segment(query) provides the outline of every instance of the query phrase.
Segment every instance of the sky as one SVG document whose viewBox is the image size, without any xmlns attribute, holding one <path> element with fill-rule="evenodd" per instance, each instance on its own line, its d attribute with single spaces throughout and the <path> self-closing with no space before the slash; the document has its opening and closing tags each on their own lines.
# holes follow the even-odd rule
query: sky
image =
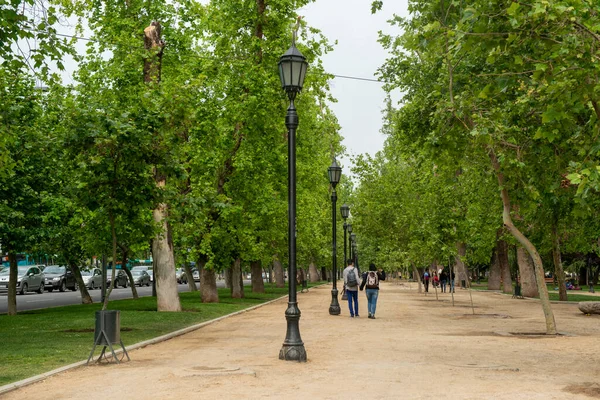
<svg viewBox="0 0 600 400">
<path fill-rule="evenodd" d="M 383 8 L 375 14 L 371 14 L 371 0 L 318 0 L 298 11 L 308 25 L 318 29 L 333 43 L 338 42 L 333 51 L 323 56 L 323 64 L 326 71 L 331 74 L 374 79 L 376 71 L 385 61 L 387 53 L 377 41 L 380 31 L 396 35 L 400 33 L 398 27 L 392 27 L 386 22 L 395 14 L 407 17 L 408 0 L 385 0 Z M 343 143 L 349 156 L 365 153 L 373 155 L 383 148 L 385 138 L 380 132 L 382 125 L 382 113 L 386 96 L 381 83 L 339 78 L 335 78 L 331 83 L 331 93 L 339 101 L 329 105 L 337 117 L 341 128 L 341 134 L 344 138 Z M 351 161 L 347 157 L 341 157 L 343 165 Z M 392 100 L 397 101 L 399 96 L 393 93 Z"/>
</svg>

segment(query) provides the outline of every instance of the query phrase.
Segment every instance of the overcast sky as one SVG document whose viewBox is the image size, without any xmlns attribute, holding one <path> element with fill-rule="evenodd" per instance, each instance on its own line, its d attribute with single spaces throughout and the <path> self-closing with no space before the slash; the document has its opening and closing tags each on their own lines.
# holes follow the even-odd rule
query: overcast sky
<svg viewBox="0 0 600 400">
<path fill-rule="evenodd" d="M 324 56 L 323 63 L 327 72 L 338 75 L 373 78 L 376 71 L 386 60 L 386 52 L 377 41 L 379 31 L 398 34 L 398 28 L 390 26 L 387 22 L 394 14 L 407 16 L 407 0 L 385 0 L 383 9 L 374 15 L 370 14 L 372 0 L 318 0 L 298 12 L 309 25 L 318 29 L 333 43 L 338 42 L 333 52 Z M 350 156 L 365 153 L 373 155 L 383 148 L 384 136 L 380 133 L 385 94 L 380 83 L 336 78 L 331 83 L 332 96 L 339 102 L 330 105 L 339 121 L 346 151 Z"/>
</svg>

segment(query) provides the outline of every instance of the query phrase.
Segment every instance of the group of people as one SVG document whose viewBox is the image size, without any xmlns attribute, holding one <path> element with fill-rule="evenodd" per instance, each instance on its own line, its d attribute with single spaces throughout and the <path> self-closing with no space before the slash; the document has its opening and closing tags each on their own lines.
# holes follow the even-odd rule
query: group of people
<svg viewBox="0 0 600 400">
<path fill-rule="evenodd" d="M 441 270 L 439 274 L 434 271 L 432 275 L 427 268 L 422 275 L 422 279 L 425 288 L 425 292 L 428 292 L 430 283 L 435 287 L 441 287 L 441 292 L 445 293 L 447 290 L 448 285 L 449 287 L 448 291 L 454 292 L 454 288 L 455 274 L 453 270 L 449 273 L 444 269 Z"/>
<path fill-rule="evenodd" d="M 354 265 L 353 260 L 348 260 L 347 265 L 343 272 L 344 288 L 347 296 L 349 309 L 351 318 L 359 317 L 358 302 L 358 291 L 362 291 L 366 288 L 366 294 L 368 305 L 368 318 L 375 319 L 376 308 L 379 292 L 379 282 L 386 279 L 386 273 L 382 270 L 377 270 L 375 264 L 371 263 L 367 272 L 364 272 L 361 277 L 358 270 Z"/>
</svg>

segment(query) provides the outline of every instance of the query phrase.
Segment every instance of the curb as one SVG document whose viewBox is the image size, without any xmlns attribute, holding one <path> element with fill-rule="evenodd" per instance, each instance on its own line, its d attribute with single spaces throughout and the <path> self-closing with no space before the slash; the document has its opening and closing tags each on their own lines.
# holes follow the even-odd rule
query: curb
<svg viewBox="0 0 600 400">
<path fill-rule="evenodd" d="M 245 313 L 276 302 L 277 302 L 289 296 L 287 294 L 278 298 L 262 303 L 207 321 L 185 328 L 176 331 L 126 347 L 127 352 L 165 341 L 186 334 L 222 320 L 228 318 Z M 0 387 L 0 396 L 9 392 L 32 384 L 43 380 L 60 373 L 83 366 L 87 365 L 87 359 L 55 369 L 48 372 L 5 385 Z M 120 354 L 123 349 L 115 350 L 115 354 Z M 324 284 L 311 287 L 316 288 L 326 285 Z"/>
</svg>

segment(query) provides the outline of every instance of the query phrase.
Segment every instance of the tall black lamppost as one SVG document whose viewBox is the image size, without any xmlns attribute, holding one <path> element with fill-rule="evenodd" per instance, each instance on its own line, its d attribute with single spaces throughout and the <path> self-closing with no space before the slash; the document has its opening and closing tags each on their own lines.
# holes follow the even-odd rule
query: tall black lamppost
<svg viewBox="0 0 600 400">
<path fill-rule="evenodd" d="M 340 208 L 341 215 L 344 221 L 343 227 L 344 229 L 344 260 L 343 264 L 345 268 L 345 266 L 347 261 L 347 245 L 346 247 L 347 239 L 346 234 L 348 227 L 348 225 L 346 221 L 349 215 L 349 212 L 350 208 L 347 204 L 343 204 Z"/>
<path fill-rule="evenodd" d="M 337 277 L 336 265 L 337 263 L 336 251 L 337 253 L 336 232 L 337 225 L 336 220 L 336 207 L 337 195 L 335 189 L 341 178 L 341 168 L 334 159 L 331 166 L 328 169 L 329 180 L 332 186 L 332 193 L 331 197 L 332 201 L 332 258 L 333 268 L 332 275 L 334 276 L 331 294 L 332 294 L 332 300 L 329 309 L 330 315 L 340 315 L 340 307 L 338 302 Z"/>
<path fill-rule="evenodd" d="M 351 249 L 351 253 L 350 257 L 353 261 L 354 262 L 354 266 L 357 267 L 356 262 L 356 235 L 355 233 L 351 233 L 350 237 Z"/>
<path fill-rule="evenodd" d="M 294 102 L 296 96 L 302 89 L 308 64 L 306 59 L 296 47 L 295 42 L 296 34 L 294 33 L 292 45 L 280 59 L 278 65 L 282 87 L 286 92 L 290 102 L 285 121 L 288 132 L 288 251 L 289 255 L 288 268 L 289 295 L 288 306 L 285 315 L 287 322 L 287 330 L 285 339 L 278 357 L 283 360 L 307 362 L 307 355 L 299 332 L 299 321 L 301 313 L 297 305 L 296 288 L 296 131 L 299 121 Z"/>
</svg>

